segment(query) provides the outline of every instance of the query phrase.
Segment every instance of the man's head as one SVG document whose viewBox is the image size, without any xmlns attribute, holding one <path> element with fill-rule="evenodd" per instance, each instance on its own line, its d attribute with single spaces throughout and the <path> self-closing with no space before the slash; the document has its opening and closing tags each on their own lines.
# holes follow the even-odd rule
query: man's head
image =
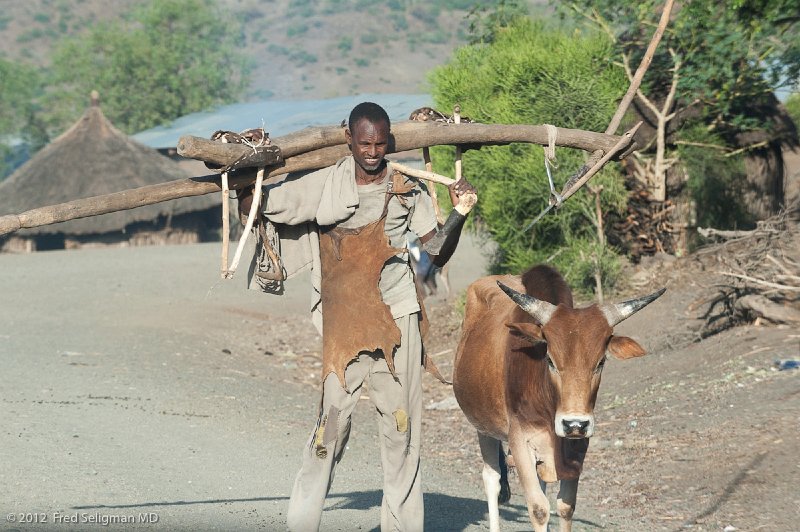
<svg viewBox="0 0 800 532">
<path fill-rule="evenodd" d="M 348 119 L 348 128 L 352 132 L 357 122 L 362 119 L 366 119 L 373 123 L 384 123 L 388 126 L 390 126 L 390 120 L 388 115 L 384 109 L 377 104 L 370 102 L 362 102 L 353 108 Z"/>
<path fill-rule="evenodd" d="M 378 174 L 383 170 L 383 159 L 388 149 L 389 142 L 390 120 L 385 110 L 377 104 L 370 102 L 364 102 L 356 106 L 351 112 L 348 123 L 348 128 L 345 133 L 346 139 L 357 165 L 357 176 L 363 177 Z"/>
</svg>

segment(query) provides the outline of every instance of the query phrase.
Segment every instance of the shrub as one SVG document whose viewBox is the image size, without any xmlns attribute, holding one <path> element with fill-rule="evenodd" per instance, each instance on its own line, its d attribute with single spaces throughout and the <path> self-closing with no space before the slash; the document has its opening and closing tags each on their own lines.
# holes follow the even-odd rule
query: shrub
<svg viewBox="0 0 800 532">
<path fill-rule="evenodd" d="M 288 27 L 286 33 L 289 38 L 306 34 L 309 28 L 308 25 L 304 23 L 299 23 L 301 24 L 292 25 Z"/>
<path fill-rule="evenodd" d="M 361 43 L 367 45 L 371 45 L 377 43 L 379 39 L 378 35 L 373 33 L 369 33 L 361 35 L 360 39 Z"/>
<path fill-rule="evenodd" d="M 787 99 L 785 103 L 786 108 L 788 112 L 796 126 L 800 129 L 800 93 L 792 93 Z"/>
<path fill-rule="evenodd" d="M 350 52 L 352 48 L 352 36 L 342 36 L 337 45 L 337 48 L 344 53 Z"/>
<path fill-rule="evenodd" d="M 471 45 L 459 48 L 449 62 L 433 71 L 430 76 L 433 98 L 438 109 L 449 112 L 457 102 L 465 115 L 483 123 L 530 124 L 549 123 L 561 127 L 603 131 L 627 86 L 624 73 L 611 63 L 612 47 L 606 36 L 547 27 L 519 17 L 508 26 L 497 31 L 492 43 Z M 492 267 L 495 272 L 519 272 L 536 262 L 551 260 L 578 290 L 590 291 L 595 278 L 585 272 L 599 268 L 605 285 L 612 285 L 618 272 L 616 252 L 597 248 L 597 231 L 594 223 L 594 197 L 584 189 L 570 199 L 553 215 L 546 216 L 530 229 L 524 228 L 547 205 L 549 194 L 542 147 L 524 144 L 468 150 L 463 157 L 464 174 L 478 187 L 479 199 L 475 214 L 485 225 L 500 251 Z M 626 204 L 626 191 L 618 168 L 610 164 L 591 181 L 602 185 L 601 202 L 604 212 L 622 212 Z M 558 147 L 556 154 L 559 166 L 554 172 L 558 191 L 568 176 L 581 167 L 585 159 L 583 152 Z M 453 167 L 454 149 L 447 147 L 433 149 L 436 170 L 446 174 Z"/>
</svg>

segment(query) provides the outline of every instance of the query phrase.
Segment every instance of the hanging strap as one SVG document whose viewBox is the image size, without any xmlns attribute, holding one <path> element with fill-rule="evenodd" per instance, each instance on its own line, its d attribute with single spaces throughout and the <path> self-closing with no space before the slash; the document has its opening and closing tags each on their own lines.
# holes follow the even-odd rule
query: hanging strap
<svg viewBox="0 0 800 532">
<path fill-rule="evenodd" d="M 544 164 L 550 189 L 550 195 L 547 207 L 532 221 L 523 228 L 523 232 L 527 231 L 540 220 L 540 219 L 554 208 L 560 207 L 563 203 L 564 199 L 560 194 L 556 192 L 553 177 L 552 179 L 551 167 L 557 169 L 558 165 L 555 153 L 555 148 L 558 135 L 558 130 L 554 125 L 548 124 L 544 124 L 547 130 L 548 136 L 548 142 L 547 146 L 543 146 L 544 156 Z"/>
</svg>

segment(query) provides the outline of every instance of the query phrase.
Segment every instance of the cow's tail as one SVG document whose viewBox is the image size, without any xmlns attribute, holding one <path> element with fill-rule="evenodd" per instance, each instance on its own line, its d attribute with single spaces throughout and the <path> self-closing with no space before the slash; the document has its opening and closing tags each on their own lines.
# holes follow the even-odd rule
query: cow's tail
<svg viewBox="0 0 800 532">
<path fill-rule="evenodd" d="M 506 459 L 506 455 L 502 443 L 499 446 L 499 465 L 501 477 L 500 478 L 500 491 L 498 497 L 498 504 L 504 504 L 510 501 L 511 495 L 510 487 L 508 477 L 508 467 Z"/>
</svg>

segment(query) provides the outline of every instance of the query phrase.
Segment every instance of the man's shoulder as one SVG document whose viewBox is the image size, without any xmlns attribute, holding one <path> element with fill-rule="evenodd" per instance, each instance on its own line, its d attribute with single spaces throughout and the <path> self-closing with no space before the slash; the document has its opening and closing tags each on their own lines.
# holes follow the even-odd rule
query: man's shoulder
<svg viewBox="0 0 800 532">
<path fill-rule="evenodd" d="M 287 174 L 285 180 L 289 181 L 304 178 L 326 177 L 332 172 L 353 172 L 354 175 L 353 159 L 351 155 L 340 158 L 337 162 L 319 169 L 304 170 L 291 172 Z"/>
<path fill-rule="evenodd" d="M 347 171 L 352 172 L 355 176 L 355 164 L 354 159 L 352 155 L 348 155 L 341 158 L 334 164 L 328 167 L 329 169 L 332 168 L 336 169 L 340 171 Z"/>
</svg>

